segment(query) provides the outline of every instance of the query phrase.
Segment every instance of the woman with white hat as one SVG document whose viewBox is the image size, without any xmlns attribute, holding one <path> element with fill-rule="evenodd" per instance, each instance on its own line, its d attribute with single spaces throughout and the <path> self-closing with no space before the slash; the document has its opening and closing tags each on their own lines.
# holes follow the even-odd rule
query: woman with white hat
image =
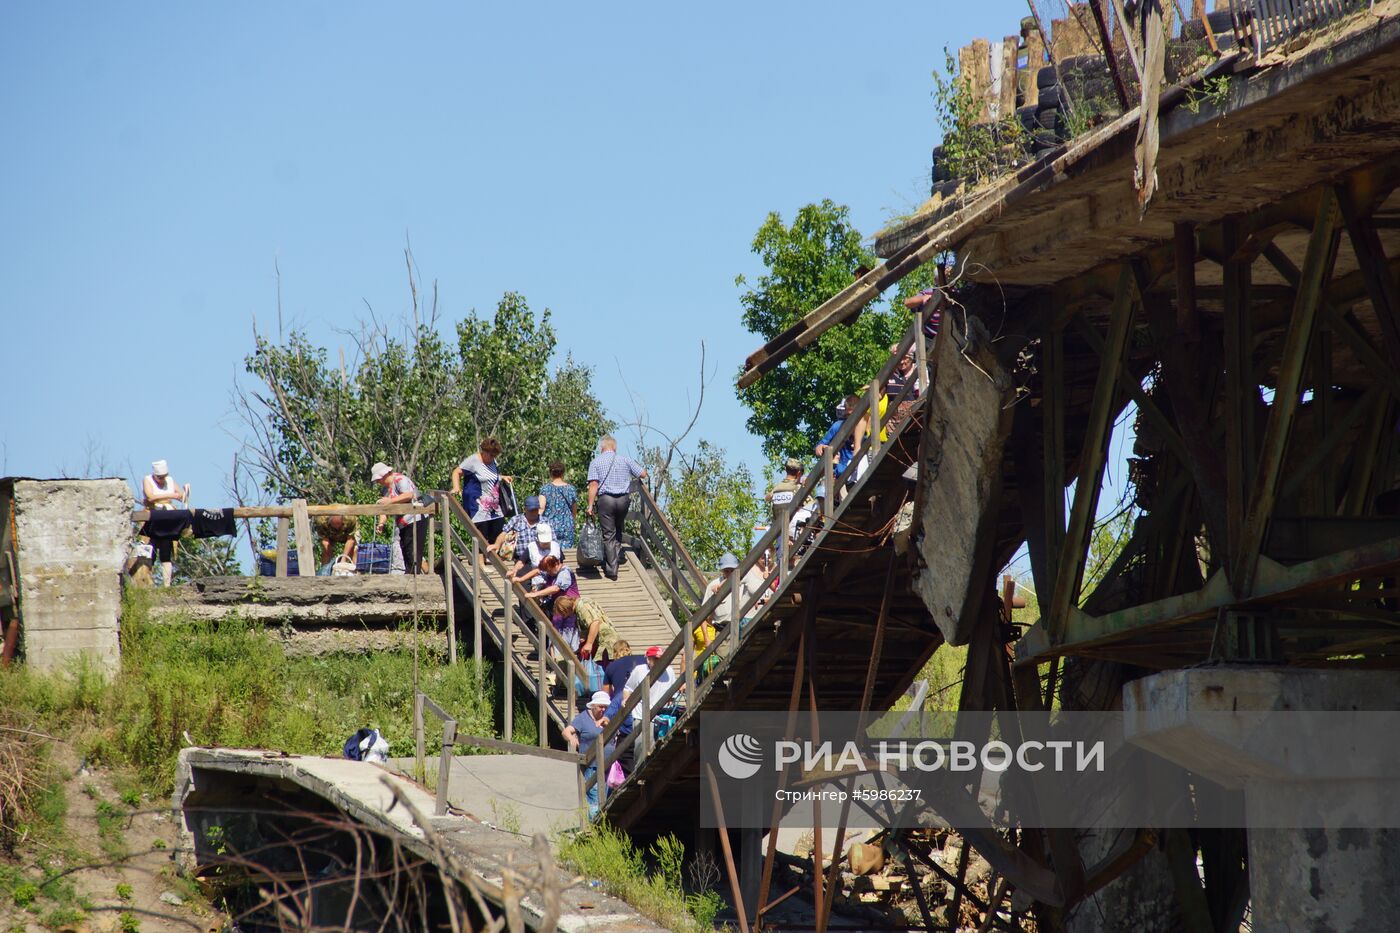
<svg viewBox="0 0 1400 933">
<path fill-rule="evenodd" d="M 142 483 L 144 506 L 149 511 L 165 511 L 186 508 L 190 494 L 190 485 L 180 487 L 170 475 L 166 459 L 160 459 L 152 462 L 152 473 L 145 476 Z M 173 575 L 173 559 L 175 544 L 174 538 L 150 537 L 154 556 L 162 566 L 165 586 L 171 586 Z"/>
<path fill-rule="evenodd" d="M 421 521 L 428 516 L 421 514 L 398 515 L 395 520 L 406 574 L 418 574 L 424 572 L 423 565 L 426 554 L 427 536 L 427 524 Z M 371 469 L 371 481 L 384 487 L 386 494 L 377 500 L 379 504 L 412 504 L 418 502 L 419 493 L 413 481 L 405 474 L 395 471 L 384 462 L 376 462 Z M 382 525 L 385 516 L 380 516 L 376 522 L 376 533 Z"/>
<path fill-rule="evenodd" d="M 572 751 L 586 754 L 586 765 L 581 762 L 583 769 L 583 779 L 586 783 L 597 770 L 597 757 L 596 744 L 610 721 L 604 714 L 612 699 L 606 691 L 598 691 L 593 694 L 584 711 L 577 714 L 562 732 Z M 598 786 L 596 782 L 589 790 L 587 795 L 590 819 L 598 813 Z M 605 748 L 605 755 L 611 755 L 613 747 L 610 742 Z M 606 775 L 601 775 L 599 781 L 606 780 Z"/>
</svg>

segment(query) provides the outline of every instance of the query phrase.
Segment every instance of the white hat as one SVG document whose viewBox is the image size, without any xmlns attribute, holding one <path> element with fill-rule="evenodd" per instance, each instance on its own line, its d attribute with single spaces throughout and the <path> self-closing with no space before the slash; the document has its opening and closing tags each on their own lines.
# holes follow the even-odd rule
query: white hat
<svg viewBox="0 0 1400 933">
<path fill-rule="evenodd" d="M 601 690 L 594 693 L 587 705 L 588 707 L 601 706 L 605 708 L 611 704 L 611 698 L 609 694 Z"/>
<path fill-rule="evenodd" d="M 382 462 L 377 462 L 372 466 L 371 473 L 372 481 L 377 483 L 385 476 L 392 472 L 391 468 L 386 464 Z"/>
<path fill-rule="evenodd" d="M 552 527 L 547 524 L 541 522 L 537 530 L 537 542 L 540 544 L 551 544 L 553 541 Z"/>
<path fill-rule="evenodd" d="M 163 459 L 152 461 L 152 470 L 154 475 L 159 476 L 164 476 L 169 474 L 167 461 Z"/>
<path fill-rule="evenodd" d="M 720 570 L 733 569 L 739 568 L 739 561 L 737 557 L 731 553 L 727 552 L 720 557 L 719 566 Z"/>
</svg>

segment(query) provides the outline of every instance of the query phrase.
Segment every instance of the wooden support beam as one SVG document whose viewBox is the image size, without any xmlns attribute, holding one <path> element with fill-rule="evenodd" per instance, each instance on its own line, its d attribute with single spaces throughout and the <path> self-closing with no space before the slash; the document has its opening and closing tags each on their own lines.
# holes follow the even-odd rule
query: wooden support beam
<svg viewBox="0 0 1400 933">
<path fill-rule="evenodd" d="M 1215 573 L 1201 589 L 1097 616 L 1075 611 L 1062 637 L 1053 646 L 1042 624 L 1031 627 L 1017 644 L 1017 665 L 1029 665 L 1058 654 L 1068 654 L 1196 620 L 1214 618 L 1221 608 L 1281 604 L 1288 598 L 1352 581 L 1393 574 L 1400 569 L 1400 537 L 1377 541 L 1286 567 L 1262 558 L 1252 593 L 1241 599 L 1232 593 L 1224 571 Z"/>
<path fill-rule="evenodd" d="M 1380 326 L 1391 367 L 1400 368 L 1400 286 L 1390 268 L 1375 224 L 1370 214 L 1364 212 L 1346 186 L 1339 186 L 1335 192 L 1351 245 L 1355 253 L 1366 288 Z"/>
<path fill-rule="evenodd" d="M 1044 543 L 1046 558 L 1046 581 L 1054 581 L 1057 570 L 1056 562 L 1064 539 L 1065 521 L 1065 367 L 1062 330 L 1053 329 L 1042 338 L 1043 356 L 1043 394 L 1041 408 L 1043 451 L 1044 518 Z M 1100 348 L 1101 365 L 1105 365 L 1104 354 Z"/>
<path fill-rule="evenodd" d="M 1190 460 L 1186 447 L 1175 427 L 1153 400 L 1143 389 L 1141 384 L 1126 367 L 1121 374 L 1120 384 L 1137 406 L 1139 410 L 1162 436 L 1163 441 L 1183 466 L 1189 466 Z M 1102 365 L 1105 352 L 1104 341 L 1095 328 L 1081 318 L 1075 318 L 1078 331 L 1099 357 Z"/>
<path fill-rule="evenodd" d="M 1090 0 L 1090 7 L 1105 55 L 1106 61 L 1120 105 L 1124 111 L 1131 108 L 1131 99 L 1118 67 L 1117 56 L 1113 46 L 1107 15 L 1104 8 L 1104 0 Z"/>
<path fill-rule="evenodd" d="M 1226 507 L 1228 543 L 1223 550 L 1222 557 L 1240 540 L 1246 507 L 1247 487 L 1254 455 L 1253 419 L 1258 390 L 1253 370 L 1252 310 L 1251 305 L 1252 264 L 1247 257 L 1240 257 L 1244 239 L 1239 217 L 1232 216 L 1222 223 L 1222 235 L 1225 258 L 1223 273 L 1225 297 L 1223 350 L 1225 374 Z"/>
<path fill-rule="evenodd" d="M 1127 351 L 1137 304 L 1133 299 L 1132 272 L 1126 264 L 1121 270 L 1119 284 L 1112 311 L 1104 358 L 1099 368 L 1093 396 L 1086 419 L 1085 439 L 1080 456 L 1076 490 L 1065 539 L 1056 558 L 1055 587 L 1049 601 L 1048 626 L 1052 633 L 1061 632 L 1070 607 L 1078 605 L 1078 592 L 1083 573 L 1083 556 L 1087 549 L 1100 490 L 1102 471 L 1106 461 L 1120 374 Z"/>
<path fill-rule="evenodd" d="M 1340 215 L 1335 194 L 1330 188 L 1322 191 L 1301 272 L 1302 276 L 1279 367 L 1274 395 L 1249 498 L 1249 507 L 1243 521 L 1238 547 L 1233 548 L 1231 584 L 1237 596 L 1247 596 L 1251 592 L 1266 524 L 1273 510 L 1288 440 L 1299 405 L 1303 369 L 1316 322 L 1319 305 L 1334 265 L 1338 247 Z"/>
</svg>

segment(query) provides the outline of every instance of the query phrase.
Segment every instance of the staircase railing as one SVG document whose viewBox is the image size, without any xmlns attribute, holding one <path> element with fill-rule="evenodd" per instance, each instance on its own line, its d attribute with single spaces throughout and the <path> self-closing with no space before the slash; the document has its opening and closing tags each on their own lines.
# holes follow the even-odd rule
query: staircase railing
<svg viewBox="0 0 1400 933">
<path fill-rule="evenodd" d="M 743 557 L 738 568 L 693 612 L 637 688 L 624 702 L 602 734 L 600 744 L 615 743 L 584 788 L 597 786 L 600 809 L 608 801 L 607 770 L 628 749 L 637 745 L 633 775 L 640 773 L 653 748 L 652 714 L 676 703 L 682 694 L 689 694 L 683 717 L 691 715 L 722 676 L 743 641 L 757 630 L 776 606 L 787 604 L 787 585 L 820 550 L 818 544 L 833 532 L 886 451 L 894 444 L 903 428 L 914 420 L 912 409 L 902 421 L 896 417 L 905 402 L 921 404 L 928 396 L 917 387 L 929 385 L 927 322 L 931 312 L 926 306 L 919 310 L 894 352 L 822 452 L 820 469 L 812 472 L 759 541 Z M 730 603 L 730 621 L 697 656 L 692 634 L 727 599 Z M 878 409 L 881 391 L 911 348 L 915 353 L 915 368 L 897 394 L 887 398 L 883 416 Z M 766 560 L 770 550 L 780 556 L 763 570 L 762 584 L 745 599 L 741 584 L 747 572 Z M 791 541 L 787 534 L 793 514 L 813 498 L 819 500 L 811 518 Z M 681 657 L 684 671 L 656 699 L 651 696 L 652 686 Z M 841 487 L 849 486 L 844 496 L 838 495 L 836 457 L 848 440 L 854 440 L 854 452 L 841 476 Z M 640 727 L 618 740 L 618 730 L 637 710 Z M 722 659 L 709 672 L 703 671 L 710 658 Z M 683 731 L 674 727 L 666 738 Z M 824 495 L 815 495 L 820 484 Z"/>
<path fill-rule="evenodd" d="M 706 582 L 705 577 L 685 547 L 678 534 L 650 491 L 644 483 L 634 480 L 630 491 L 636 502 L 637 526 L 641 534 L 629 537 L 629 542 L 655 572 L 655 578 L 665 590 L 664 595 L 670 600 L 677 620 L 683 622 L 702 601 Z"/>
<path fill-rule="evenodd" d="M 569 723 L 576 705 L 575 673 L 579 668 L 578 656 L 558 632 L 551 621 L 518 583 L 510 581 L 510 571 L 468 516 L 459 499 L 449 493 L 437 493 L 443 510 L 445 574 L 450 571 L 451 577 L 471 598 L 475 660 L 482 659 L 483 635 L 488 636 L 499 647 L 507 668 L 503 686 L 503 726 L 507 740 L 513 733 L 515 676 L 532 686 L 536 691 L 540 747 L 547 747 L 550 720 L 561 729 Z M 515 650 L 514 635 L 517 628 L 526 632 L 534 628 L 533 649 L 537 656 L 532 669 L 529 659 Z M 549 690 L 548 673 L 566 681 L 566 705 L 561 709 Z M 504 609 L 500 626 L 483 610 L 482 596 L 488 592 Z M 448 589 L 449 631 L 455 631 L 455 613 L 450 585 Z M 453 517 L 464 530 L 455 533 Z M 450 647 L 455 649 L 455 635 Z"/>
</svg>

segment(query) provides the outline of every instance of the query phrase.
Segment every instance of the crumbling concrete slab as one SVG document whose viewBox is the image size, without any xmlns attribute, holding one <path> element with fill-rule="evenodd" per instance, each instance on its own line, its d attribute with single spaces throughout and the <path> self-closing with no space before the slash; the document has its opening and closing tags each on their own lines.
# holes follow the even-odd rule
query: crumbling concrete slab
<svg viewBox="0 0 1400 933">
<path fill-rule="evenodd" d="M 987 565 L 995 538 L 993 531 L 1003 448 L 1009 431 L 1008 402 L 1012 392 L 1011 380 L 997 362 L 980 321 L 972 316 L 967 336 L 945 312 L 945 325 L 930 357 L 933 366 L 926 426 L 921 438 L 914 534 L 920 566 L 913 579 L 913 588 L 926 605 L 949 645 L 965 645 L 971 636 L 976 615 L 990 571 Z"/>
<path fill-rule="evenodd" d="M 471 816 L 500 828 L 507 828 L 529 835 L 543 832 L 548 838 L 559 830 L 577 827 L 579 820 L 579 769 L 574 763 L 524 755 L 501 754 L 497 755 L 461 755 L 454 757 L 449 782 L 449 802 Z M 390 759 L 389 765 L 400 774 L 412 774 L 414 758 Z M 427 767 L 436 773 L 438 757 L 428 759 Z"/>
<path fill-rule="evenodd" d="M 127 483 L 119 479 L 75 480 L 42 480 L 7 478 L 0 480 L 0 497 L 12 500 L 21 620 L 21 650 L 25 663 L 37 671 L 58 670 L 84 657 L 104 671 L 115 671 L 120 663 L 119 626 L 121 607 L 120 570 L 133 536 L 130 520 L 133 498 Z"/>
<path fill-rule="evenodd" d="M 197 842 L 193 827 L 212 816 L 211 807 L 235 811 L 234 800 L 245 809 L 268 806 L 258 795 L 268 779 L 295 786 L 329 802 L 367 830 L 387 837 L 441 868 L 441 857 L 405 808 L 393 805 L 393 793 L 385 783 L 386 776 L 422 813 L 432 814 L 435 800 L 427 790 L 379 765 L 342 759 L 290 755 L 262 750 L 187 748 L 180 753 L 173 804 L 182 835 L 182 870 L 192 871 Z M 463 815 L 428 817 L 430 827 L 445 843 L 455 864 L 466 867 L 480 880 L 499 890 L 504 866 L 509 865 L 524 875 L 540 871 L 540 858 L 529 837 L 498 830 Z M 553 869 L 561 891 L 557 929 L 571 933 L 593 933 L 606 930 L 627 933 L 660 933 L 663 929 L 624 902 L 576 882 L 574 877 L 557 867 Z M 547 906 L 526 895 L 519 906 L 527 927 L 538 930 Z"/>
</svg>

